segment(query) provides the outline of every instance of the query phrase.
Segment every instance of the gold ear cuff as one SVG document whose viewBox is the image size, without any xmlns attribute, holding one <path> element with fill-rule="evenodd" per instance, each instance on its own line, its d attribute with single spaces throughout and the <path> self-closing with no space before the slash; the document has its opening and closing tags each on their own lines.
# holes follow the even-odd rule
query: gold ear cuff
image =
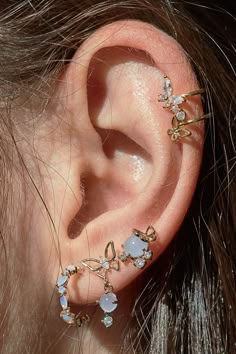
<svg viewBox="0 0 236 354">
<path fill-rule="evenodd" d="M 185 103 L 188 97 L 191 97 L 197 95 L 202 95 L 205 91 L 202 89 L 196 90 L 185 94 L 177 95 L 172 95 L 172 90 L 173 92 L 171 80 L 166 76 L 164 78 L 162 87 L 163 89 L 163 93 L 159 95 L 158 102 L 164 102 L 163 108 L 168 108 L 174 115 L 171 122 L 172 126 L 171 129 L 168 129 L 167 133 L 170 137 L 172 141 L 177 141 L 188 136 L 192 136 L 192 132 L 184 126 L 196 123 L 211 117 L 210 113 L 194 119 L 187 120 L 187 114 L 181 106 L 181 104 Z"/>
</svg>

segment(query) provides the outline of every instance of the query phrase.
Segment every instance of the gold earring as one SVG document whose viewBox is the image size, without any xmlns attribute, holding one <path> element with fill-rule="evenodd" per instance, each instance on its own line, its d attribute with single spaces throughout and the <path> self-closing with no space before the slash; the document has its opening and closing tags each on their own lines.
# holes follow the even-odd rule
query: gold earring
<svg viewBox="0 0 236 354">
<path fill-rule="evenodd" d="M 112 326 L 113 322 L 113 318 L 111 314 L 118 307 L 118 300 L 112 285 L 108 280 L 108 273 L 113 270 L 118 271 L 120 270 L 120 264 L 119 259 L 117 259 L 114 242 L 110 241 L 107 245 L 104 252 L 104 256 L 100 256 L 99 258 L 85 258 L 80 262 L 81 266 L 71 265 L 65 268 L 58 280 L 56 285 L 60 298 L 60 303 L 62 310 L 60 316 L 68 325 L 80 327 L 84 323 L 90 320 L 88 315 L 80 313 L 76 314 L 72 313 L 70 309 L 67 291 L 67 287 L 71 276 L 83 271 L 87 268 L 103 280 L 105 293 L 101 296 L 97 303 L 105 313 L 101 321 L 107 328 Z M 124 263 L 129 257 L 135 260 L 134 265 L 139 268 L 143 268 L 148 260 L 151 260 L 152 256 L 152 251 L 149 250 L 149 243 L 156 240 L 156 232 L 152 226 L 149 226 L 145 233 L 142 232 L 136 229 L 133 230 L 133 233 L 124 244 L 124 250 L 123 255 L 118 256 Z"/>
<path fill-rule="evenodd" d="M 163 108 L 169 108 L 174 115 L 171 122 L 172 126 L 171 129 L 168 129 L 167 133 L 171 138 L 172 141 L 177 141 L 188 136 L 192 136 L 192 132 L 189 129 L 185 128 L 185 126 L 196 123 L 211 117 L 210 113 L 194 119 L 186 120 L 187 115 L 184 109 L 179 106 L 184 103 L 186 103 L 186 98 L 205 93 L 204 89 L 196 90 L 185 94 L 177 95 L 172 95 L 172 90 L 173 92 L 171 81 L 165 74 L 162 87 L 163 89 L 163 94 L 160 94 L 158 100 L 160 102 L 164 102 Z"/>
<path fill-rule="evenodd" d="M 113 325 L 113 318 L 111 314 L 117 308 L 118 304 L 118 300 L 116 294 L 113 292 L 114 290 L 113 286 L 109 283 L 107 274 L 110 270 L 114 270 L 119 271 L 120 267 L 119 262 L 116 258 L 116 253 L 114 243 L 112 240 L 107 245 L 105 249 L 104 256 L 100 256 L 99 259 L 93 258 L 87 258 L 82 260 L 81 264 L 86 267 L 93 272 L 99 277 L 103 279 L 104 283 L 104 289 L 105 293 L 100 298 L 97 303 L 101 308 L 104 312 L 103 318 L 101 321 L 107 329 Z"/>
<path fill-rule="evenodd" d="M 56 285 L 57 287 L 58 292 L 60 296 L 60 304 L 62 308 L 62 310 L 60 314 L 60 317 L 68 324 L 72 326 L 81 327 L 82 324 L 89 321 L 89 316 L 86 314 L 75 314 L 71 312 L 68 300 L 67 288 L 69 281 L 71 277 L 72 276 L 79 273 L 82 269 L 81 267 L 73 265 L 69 265 L 71 266 L 66 267 L 61 276 L 58 280 Z"/>
<path fill-rule="evenodd" d="M 140 269 L 144 268 L 148 260 L 152 260 L 153 252 L 149 248 L 149 243 L 156 240 L 156 233 L 155 229 L 151 226 L 149 226 L 145 233 L 139 230 L 135 229 L 134 228 L 133 232 L 124 243 L 121 247 L 125 250 L 121 253 L 119 257 L 122 262 L 125 262 L 129 260 L 134 260 L 133 265 Z"/>
</svg>

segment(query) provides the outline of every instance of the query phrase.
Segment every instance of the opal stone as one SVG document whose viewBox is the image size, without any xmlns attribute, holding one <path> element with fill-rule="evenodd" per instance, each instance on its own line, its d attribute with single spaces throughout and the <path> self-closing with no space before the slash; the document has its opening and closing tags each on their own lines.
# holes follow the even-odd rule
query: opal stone
<svg viewBox="0 0 236 354">
<path fill-rule="evenodd" d="M 147 251 L 148 249 L 148 242 L 142 240 L 137 236 L 134 234 L 133 234 L 125 241 L 124 245 L 124 249 L 125 253 L 129 255 L 134 258 L 136 258 L 142 256 L 144 252 L 144 250 Z"/>
<path fill-rule="evenodd" d="M 62 286 L 66 284 L 68 280 L 68 276 L 64 275 L 58 279 L 57 284 L 58 287 Z"/>
<path fill-rule="evenodd" d="M 58 289 L 58 292 L 60 295 L 64 295 L 65 291 L 66 293 L 66 288 L 64 286 L 60 286 Z"/>
<path fill-rule="evenodd" d="M 63 313 L 65 314 L 61 314 L 63 315 L 61 316 L 64 321 L 68 324 L 74 324 L 74 316 L 72 314 L 68 313 Z"/>
<path fill-rule="evenodd" d="M 100 297 L 99 304 L 102 309 L 105 313 L 110 313 L 114 311 L 117 307 L 118 306 L 117 302 L 118 302 L 116 295 L 113 293 L 107 293 Z"/>
<path fill-rule="evenodd" d="M 65 296 L 61 296 L 60 299 L 60 303 L 62 307 L 64 310 L 67 309 L 68 305 L 68 302 L 66 297 Z"/>
</svg>

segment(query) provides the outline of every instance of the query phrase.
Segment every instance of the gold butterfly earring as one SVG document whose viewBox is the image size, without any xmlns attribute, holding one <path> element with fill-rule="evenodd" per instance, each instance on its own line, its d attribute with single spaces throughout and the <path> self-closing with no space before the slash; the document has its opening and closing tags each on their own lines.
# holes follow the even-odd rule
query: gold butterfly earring
<svg viewBox="0 0 236 354">
<path fill-rule="evenodd" d="M 111 314 L 117 308 L 118 304 L 118 300 L 116 295 L 113 291 L 115 290 L 109 281 L 108 282 L 108 277 L 107 273 L 111 270 L 119 271 L 120 267 L 119 260 L 116 259 L 116 253 L 114 243 L 112 240 L 107 245 L 105 249 L 104 256 L 100 256 L 99 259 L 93 258 L 87 258 L 82 260 L 81 263 L 84 267 L 86 267 L 93 272 L 99 277 L 103 279 L 104 283 L 104 287 L 105 293 L 100 298 L 97 303 L 101 308 L 104 312 L 104 316 L 101 322 L 105 325 L 106 328 L 111 327 L 113 323 L 113 318 Z"/>
<path fill-rule="evenodd" d="M 164 102 L 163 108 L 168 108 L 174 115 L 172 119 L 172 128 L 168 129 L 167 133 L 171 138 L 172 141 L 177 141 L 181 139 L 192 135 L 192 133 L 189 129 L 185 128 L 186 125 L 193 124 L 212 117 L 210 113 L 197 118 L 191 120 L 187 120 L 187 114 L 185 110 L 179 106 L 186 102 L 186 99 L 189 97 L 205 93 L 204 89 L 196 90 L 185 94 L 177 95 L 172 94 L 173 90 L 171 81 L 165 74 L 162 87 L 163 89 L 163 93 L 159 95 L 158 102 Z"/>
</svg>

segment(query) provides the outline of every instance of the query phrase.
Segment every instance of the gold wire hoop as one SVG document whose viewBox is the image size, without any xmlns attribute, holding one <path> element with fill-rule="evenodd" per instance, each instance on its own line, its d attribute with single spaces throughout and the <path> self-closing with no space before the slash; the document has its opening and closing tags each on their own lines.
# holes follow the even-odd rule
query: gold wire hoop
<svg viewBox="0 0 236 354">
<path fill-rule="evenodd" d="M 80 312 L 77 314 L 72 313 L 70 309 L 67 293 L 68 293 L 68 291 L 67 287 L 70 279 L 72 275 L 78 274 L 78 272 L 82 270 L 82 268 L 78 266 L 71 265 L 67 267 L 66 267 L 61 276 L 58 280 L 56 285 L 57 287 L 58 292 L 60 296 L 60 304 L 63 310 L 61 311 L 60 316 L 64 321 L 65 322 L 71 326 L 80 327 L 83 325 L 81 324 L 88 322 L 90 319 L 88 315 L 89 314 L 83 314 Z"/>
<path fill-rule="evenodd" d="M 192 135 L 192 132 L 188 129 L 184 127 L 188 125 L 194 124 L 211 117 L 210 113 L 197 118 L 188 120 L 186 119 L 187 115 L 186 111 L 180 106 L 182 104 L 186 102 L 186 98 L 191 97 L 197 95 L 202 95 L 206 90 L 202 89 L 195 90 L 185 94 L 176 95 L 172 95 L 173 88 L 172 87 L 171 81 L 165 74 L 163 84 L 163 94 L 159 95 L 158 102 L 164 102 L 163 108 L 169 108 L 174 114 L 172 121 L 172 128 L 167 130 L 167 134 L 170 136 L 172 141 L 177 141 L 184 138 Z"/>
</svg>

